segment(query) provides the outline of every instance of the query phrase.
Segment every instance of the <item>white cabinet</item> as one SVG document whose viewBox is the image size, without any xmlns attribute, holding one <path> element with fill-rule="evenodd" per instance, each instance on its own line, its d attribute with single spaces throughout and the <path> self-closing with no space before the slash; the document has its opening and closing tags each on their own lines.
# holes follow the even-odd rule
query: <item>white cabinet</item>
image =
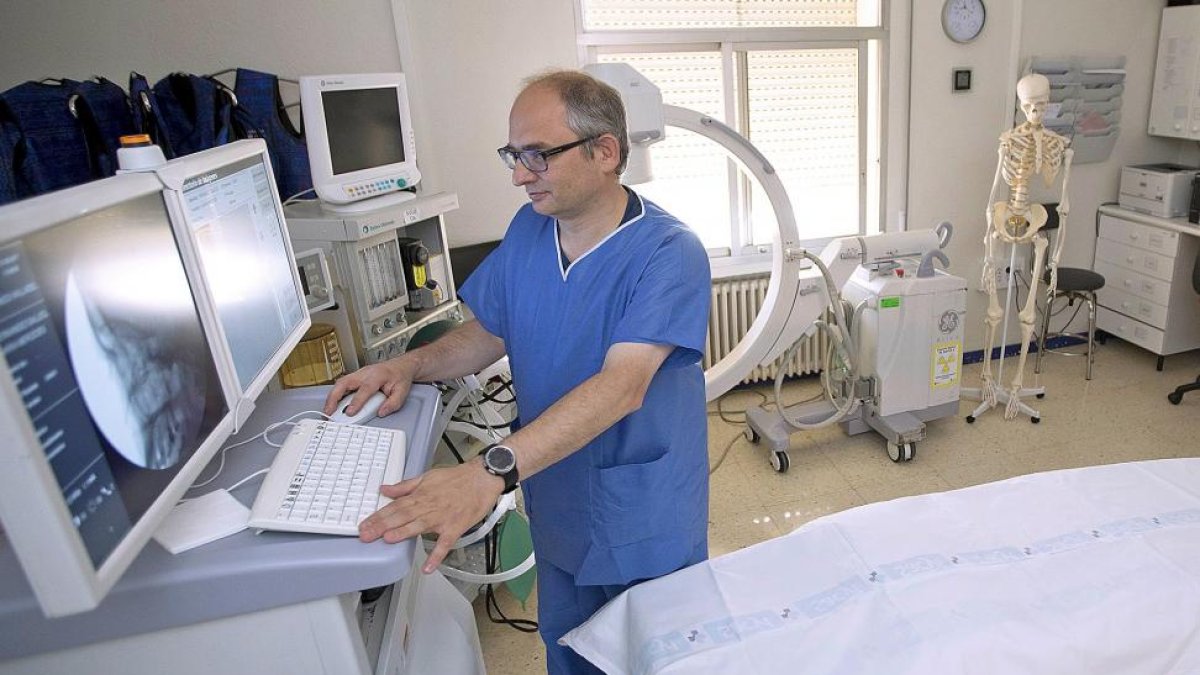
<svg viewBox="0 0 1200 675">
<path fill-rule="evenodd" d="M 1098 328 L 1159 355 L 1158 367 L 1161 371 L 1163 357 L 1200 347 L 1200 304 L 1191 285 L 1191 272 L 1200 244 L 1200 227 L 1181 219 L 1164 219 L 1109 206 L 1100 207 L 1099 237 L 1097 241 L 1095 270 L 1105 277 L 1106 285 L 1098 291 Z"/>
<path fill-rule="evenodd" d="M 290 675 L 421 675 L 440 672 L 467 675 L 482 675 L 486 672 L 471 606 L 439 573 L 424 575 L 418 568 L 426 556 L 419 555 L 408 575 L 366 604 L 360 593 L 349 593 L 57 651 L 0 663 L 1 675 L 43 675 L 47 673 L 121 673 L 125 675 L 186 675 L 286 673 Z"/>
</svg>

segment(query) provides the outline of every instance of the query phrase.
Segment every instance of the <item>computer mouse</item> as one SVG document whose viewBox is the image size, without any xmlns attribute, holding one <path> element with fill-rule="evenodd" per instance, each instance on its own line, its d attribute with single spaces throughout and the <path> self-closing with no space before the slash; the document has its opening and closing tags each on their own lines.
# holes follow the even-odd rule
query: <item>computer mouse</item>
<svg viewBox="0 0 1200 675">
<path fill-rule="evenodd" d="M 354 393 L 348 394 L 340 400 L 330 418 L 331 422 L 346 424 L 362 424 L 376 417 L 378 409 L 386 399 L 384 392 L 378 391 L 371 396 L 356 414 L 350 415 L 346 411 L 354 397 Z"/>
</svg>

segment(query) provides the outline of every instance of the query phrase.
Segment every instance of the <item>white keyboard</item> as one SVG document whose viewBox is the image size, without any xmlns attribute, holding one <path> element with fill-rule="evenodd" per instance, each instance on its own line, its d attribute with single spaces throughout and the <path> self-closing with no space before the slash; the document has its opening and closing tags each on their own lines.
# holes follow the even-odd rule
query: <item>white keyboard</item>
<svg viewBox="0 0 1200 675">
<path fill-rule="evenodd" d="M 406 457 L 405 435 L 403 431 L 306 419 L 297 423 L 279 451 L 256 497 L 248 524 L 250 528 L 353 536 L 357 536 L 359 523 L 390 500 L 379 493 L 379 485 L 397 483 L 402 476 Z"/>
</svg>

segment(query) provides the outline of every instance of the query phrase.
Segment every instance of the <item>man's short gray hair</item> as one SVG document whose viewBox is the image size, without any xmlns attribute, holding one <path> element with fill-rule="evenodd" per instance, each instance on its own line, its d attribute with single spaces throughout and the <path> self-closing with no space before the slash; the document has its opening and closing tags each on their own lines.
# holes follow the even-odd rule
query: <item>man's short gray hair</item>
<svg viewBox="0 0 1200 675">
<path fill-rule="evenodd" d="M 613 87 L 581 71 L 575 70 L 553 70 L 531 77 L 525 81 L 525 88 L 547 87 L 558 93 L 566 109 L 566 125 L 581 138 L 596 137 L 606 133 L 614 135 L 619 140 L 620 160 L 616 171 L 619 176 L 625 169 L 629 154 L 629 144 L 625 111 L 620 95 Z M 593 150 L 589 142 L 583 148 L 589 157 L 593 156 Z"/>
</svg>

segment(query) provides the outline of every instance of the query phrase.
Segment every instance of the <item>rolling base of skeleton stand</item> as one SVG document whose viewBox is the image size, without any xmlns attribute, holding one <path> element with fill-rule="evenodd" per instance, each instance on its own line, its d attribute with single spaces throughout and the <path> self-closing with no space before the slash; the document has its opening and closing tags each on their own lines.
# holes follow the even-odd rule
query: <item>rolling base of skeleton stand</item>
<svg viewBox="0 0 1200 675">
<path fill-rule="evenodd" d="M 873 404 L 864 403 L 842 420 L 841 425 L 849 436 L 873 430 L 885 438 L 888 456 L 896 463 L 911 461 L 915 456 L 916 443 L 925 439 L 925 421 L 957 414 L 957 401 L 921 410 L 880 416 Z M 777 412 L 758 407 L 747 409 L 745 436 L 753 443 L 765 443 L 774 470 L 785 473 L 791 465 L 788 453 L 791 435 L 806 430 L 792 425 Z M 825 401 L 790 406 L 786 410 L 788 417 L 807 424 L 816 423 L 829 418 L 835 412 L 831 403 Z"/>
<path fill-rule="evenodd" d="M 983 413 L 995 407 L 1006 408 L 1011 397 L 1010 391 L 999 387 L 995 387 L 995 404 L 990 403 L 983 394 L 983 390 L 979 388 L 964 388 L 961 392 L 961 398 L 968 400 L 974 400 L 981 401 L 980 405 L 969 415 L 965 418 L 968 423 L 973 423 Z M 1040 413 L 1020 400 L 1033 396 L 1040 399 L 1045 396 L 1045 387 L 1021 388 L 1017 396 L 1019 409 L 1019 413 L 1028 415 L 1032 423 L 1036 424 L 1040 422 Z"/>
</svg>

